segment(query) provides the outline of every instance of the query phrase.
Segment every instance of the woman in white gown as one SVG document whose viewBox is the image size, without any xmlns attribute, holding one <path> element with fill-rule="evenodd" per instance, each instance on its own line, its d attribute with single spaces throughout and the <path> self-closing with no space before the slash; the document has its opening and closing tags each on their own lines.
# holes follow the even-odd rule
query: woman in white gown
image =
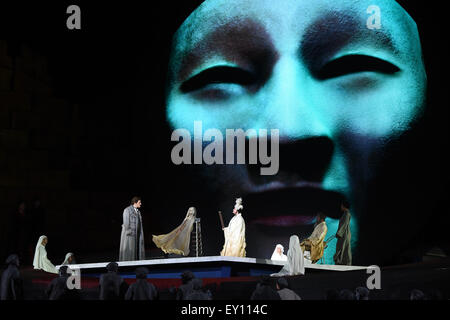
<svg viewBox="0 0 450 320">
<path fill-rule="evenodd" d="M 285 264 L 281 270 L 277 273 L 271 274 L 271 276 L 285 276 L 304 275 L 305 273 L 304 260 L 303 253 L 300 246 L 300 242 L 298 236 L 292 235 L 290 238 L 289 247 L 287 255 L 287 260 Z"/>
<path fill-rule="evenodd" d="M 271 257 L 271 260 L 286 261 L 287 261 L 287 257 L 284 253 L 284 248 L 281 244 L 277 244 L 275 249 Z"/>
<path fill-rule="evenodd" d="M 170 233 L 156 236 L 157 235 L 153 235 L 152 239 L 156 246 L 166 253 L 166 254 L 171 253 L 185 256 L 189 255 L 190 237 L 196 217 L 196 208 L 191 206 L 188 210 L 187 214 L 182 223 Z"/>
<path fill-rule="evenodd" d="M 225 242 L 223 248 L 220 254 L 222 256 L 246 257 L 245 221 L 242 216 L 241 211 L 243 208 L 242 202 L 242 198 L 237 198 L 233 211 L 234 216 L 230 221 L 228 227 L 223 227 Z"/>
<path fill-rule="evenodd" d="M 34 269 L 42 270 L 51 273 L 59 274 L 55 267 L 50 261 L 47 257 L 47 253 L 45 247 L 48 242 L 48 238 L 44 235 L 40 236 L 40 237 L 36 246 L 34 258 L 33 263 Z"/>
</svg>

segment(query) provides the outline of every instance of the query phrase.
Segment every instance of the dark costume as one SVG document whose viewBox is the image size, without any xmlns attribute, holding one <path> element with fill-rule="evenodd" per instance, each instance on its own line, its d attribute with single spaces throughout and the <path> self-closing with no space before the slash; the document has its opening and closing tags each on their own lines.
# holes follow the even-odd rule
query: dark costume
<svg viewBox="0 0 450 320">
<path fill-rule="evenodd" d="M 131 285 L 128 289 L 125 296 L 125 300 L 153 300 L 157 299 L 158 294 L 157 290 L 153 284 L 148 282 L 146 278 L 147 278 L 148 270 L 145 268 L 138 268 L 136 271 L 136 282 Z"/>
<path fill-rule="evenodd" d="M 350 222 L 351 216 L 348 210 L 344 212 L 344 213 L 340 219 L 338 229 L 336 233 L 337 242 L 336 246 L 336 250 L 335 254 L 333 258 L 336 265 L 352 265 L 351 241 Z"/>
<path fill-rule="evenodd" d="M 196 278 L 192 280 L 192 289 L 187 295 L 185 299 L 186 300 L 212 300 L 211 292 L 207 291 L 208 292 L 203 291 L 202 286 L 202 280 L 197 278 Z"/>
<path fill-rule="evenodd" d="M 301 300 L 301 299 L 293 290 L 289 289 L 289 286 L 287 280 L 284 278 L 278 278 L 277 281 L 278 287 L 280 288 L 278 291 L 279 297 L 280 295 L 281 300 Z"/>
<path fill-rule="evenodd" d="M 280 296 L 274 288 L 270 285 L 270 281 L 267 277 L 263 277 L 263 279 L 258 284 L 256 288 L 252 294 L 250 300 L 281 300 Z"/>
<path fill-rule="evenodd" d="M 182 280 L 182 284 L 178 289 L 176 295 L 176 300 L 186 300 L 187 295 L 193 290 L 193 285 L 192 281 L 195 277 L 195 275 L 190 271 L 185 271 L 181 276 Z"/>
<path fill-rule="evenodd" d="M 47 289 L 46 290 L 46 294 L 49 300 L 79 300 L 79 291 L 76 289 L 69 289 L 67 285 L 67 281 L 70 275 L 67 272 L 67 266 L 62 266 L 59 270 L 59 277 L 52 280 Z"/>
<path fill-rule="evenodd" d="M 1 279 L 1 283 L 0 300 L 23 300 L 23 282 L 20 274 L 19 267 L 19 257 L 15 254 L 13 254 L 8 257 L 6 261 L 7 267 L 2 274 Z"/>
<path fill-rule="evenodd" d="M 100 290 L 100 294 L 99 299 L 102 300 L 121 300 L 124 296 L 124 292 L 126 292 L 127 284 L 123 280 L 121 276 L 117 274 L 118 268 L 118 263 L 112 262 L 107 265 L 108 272 L 106 274 L 102 274 L 99 281 Z"/>
</svg>

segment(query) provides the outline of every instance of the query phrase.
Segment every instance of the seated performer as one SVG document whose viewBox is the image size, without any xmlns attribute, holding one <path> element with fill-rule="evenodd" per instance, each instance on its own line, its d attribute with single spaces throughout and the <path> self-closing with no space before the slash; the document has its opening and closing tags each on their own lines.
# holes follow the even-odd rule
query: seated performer
<svg viewBox="0 0 450 320">
<path fill-rule="evenodd" d="M 38 269 L 51 273 L 59 274 L 55 267 L 50 261 L 47 257 L 47 252 L 45 248 L 45 247 L 48 242 L 48 238 L 44 235 L 40 237 L 36 246 L 34 258 L 33 263 L 34 269 Z"/>
<path fill-rule="evenodd" d="M 287 255 L 287 260 L 285 264 L 281 270 L 277 273 L 271 274 L 271 276 L 286 276 L 303 275 L 305 274 L 304 259 L 303 253 L 300 244 L 299 239 L 297 235 L 292 235 L 290 238 L 289 247 Z"/>
<path fill-rule="evenodd" d="M 63 262 L 61 265 L 65 265 L 76 264 L 75 257 L 73 253 L 69 252 L 70 253 L 67 253 Z"/>
<path fill-rule="evenodd" d="M 287 261 L 287 257 L 284 253 L 284 248 L 281 244 L 277 244 L 275 249 L 271 257 L 271 260 Z"/>
<path fill-rule="evenodd" d="M 245 257 L 246 253 L 245 248 L 246 248 L 245 233 L 245 222 L 240 212 L 243 208 L 242 202 L 242 198 L 237 198 L 236 203 L 233 210 L 234 217 L 230 221 L 228 227 L 223 228 L 225 238 L 225 242 L 223 248 L 221 252 L 221 256 L 226 256 Z"/>
<path fill-rule="evenodd" d="M 312 263 L 316 263 L 320 259 L 322 258 L 324 251 L 324 239 L 326 235 L 327 231 L 327 227 L 325 221 L 325 216 L 321 212 L 317 216 L 317 221 L 314 229 L 311 235 L 306 239 L 302 241 L 300 245 L 303 252 L 309 251 L 310 255 L 310 259 Z"/>
<path fill-rule="evenodd" d="M 171 253 L 185 256 L 189 255 L 190 237 L 196 217 L 196 207 L 190 207 L 187 212 L 186 216 L 181 224 L 168 234 L 158 235 L 159 236 L 153 235 L 152 239 L 155 244 L 159 248 L 167 254 Z"/>
</svg>

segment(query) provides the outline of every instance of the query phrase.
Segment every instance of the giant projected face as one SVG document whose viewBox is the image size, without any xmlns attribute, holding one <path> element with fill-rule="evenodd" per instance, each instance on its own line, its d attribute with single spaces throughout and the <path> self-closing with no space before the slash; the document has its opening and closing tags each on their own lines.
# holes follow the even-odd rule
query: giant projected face
<svg viewBox="0 0 450 320">
<path fill-rule="evenodd" d="M 203 179 L 210 195 L 217 198 L 217 208 L 234 204 L 234 197 L 242 196 L 244 200 L 243 216 L 246 220 L 248 251 L 253 256 L 269 256 L 277 242 L 286 245 L 292 233 L 304 238 L 312 231 L 313 216 L 320 210 L 327 215 L 328 237 L 336 233 L 341 197 L 347 198 L 351 203 L 352 221 L 352 246 L 357 245 L 360 218 L 365 214 L 369 187 L 377 177 L 377 169 L 389 144 L 411 128 L 423 111 L 426 87 L 426 75 L 421 56 L 421 48 L 416 23 L 394 0 L 286 0 L 274 2 L 270 0 L 210 0 L 205 2 L 186 19 L 174 36 L 167 91 L 167 118 L 172 129 L 185 128 L 193 133 L 194 121 L 202 121 L 203 130 L 217 128 L 225 133 L 225 129 L 279 129 L 280 137 L 279 172 L 272 176 L 262 176 L 252 165 L 191 165 L 194 174 Z M 334 247 L 332 243 L 325 253 L 325 263 L 332 263 Z M 373 11 L 374 4 L 380 12 Z"/>
</svg>

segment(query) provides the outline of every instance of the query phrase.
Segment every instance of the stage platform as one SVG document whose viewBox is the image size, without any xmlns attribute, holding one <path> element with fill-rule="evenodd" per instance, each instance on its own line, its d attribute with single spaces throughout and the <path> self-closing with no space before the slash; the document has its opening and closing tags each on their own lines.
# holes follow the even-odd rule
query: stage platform
<svg viewBox="0 0 450 320">
<path fill-rule="evenodd" d="M 139 267 L 144 267 L 148 268 L 150 272 L 148 276 L 149 279 L 179 279 L 183 271 L 188 270 L 192 271 L 197 278 L 210 278 L 251 277 L 274 273 L 280 271 L 285 262 L 266 259 L 262 259 L 246 257 L 207 256 L 205 257 L 187 257 L 130 261 L 121 261 L 117 262 L 119 266 L 119 273 L 126 278 L 134 278 L 134 270 Z M 305 263 L 305 273 L 316 272 L 323 272 L 336 271 L 341 272 L 361 270 L 366 270 L 368 267 L 358 266 L 343 266 L 331 265 L 311 264 Z M 82 275 L 87 277 L 91 276 L 95 277 L 106 271 L 106 267 L 109 262 L 103 262 L 101 263 L 96 263 L 76 264 L 70 265 L 71 268 L 80 270 Z"/>
<path fill-rule="evenodd" d="M 191 269 L 197 277 L 202 279 L 204 287 L 213 293 L 214 300 L 248 300 L 260 279 L 260 276 L 249 276 L 244 274 L 264 274 L 277 272 L 282 268 L 283 262 L 262 259 L 225 257 L 194 257 L 119 262 L 119 271 L 128 285 L 135 282 L 134 269 L 140 266 L 146 266 L 150 271 L 148 282 L 152 283 L 157 287 L 160 294 L 160 300 L 174 300 L 173 290 L 181 285 L 181 272 Z M 385 267 L 381 267 L 381 290 L 371 290 L 371 299 L 378 300 L 399 300 L 408 299 L 410 290 L 415 289 L 420 289 L 427 293 L 439 290 L 446 299 L 450 298 L 450 258 L 414 264 Z M 299 276 L 287 277 L 290 288 L 299 294 L 303 300 L 322 300 L 327 289 L 332 288 L 341 289 L 345 288 L 353 290 L 357 287 L 365 286 L 368 278 L 367 267 L 322 265 L 306 265 L 305 276 Z M 25 295 L 27 300 L 46 300 L 44 292 L 48 285 L 58 275 L 45 272 L 24 266 L 21 270 L 26 290 Z M 98 288 L 100 274 L 105 273 L 107 262 L 102 263 L 87 263 L 70 266 L 81 268 L 81 291 L 83 300 L 97 300 L 99 293 Z M 276 279 L 272 278 L 273 287 Z M 229 273 L 230 277 L 222 277 Z"/>
</svg>

